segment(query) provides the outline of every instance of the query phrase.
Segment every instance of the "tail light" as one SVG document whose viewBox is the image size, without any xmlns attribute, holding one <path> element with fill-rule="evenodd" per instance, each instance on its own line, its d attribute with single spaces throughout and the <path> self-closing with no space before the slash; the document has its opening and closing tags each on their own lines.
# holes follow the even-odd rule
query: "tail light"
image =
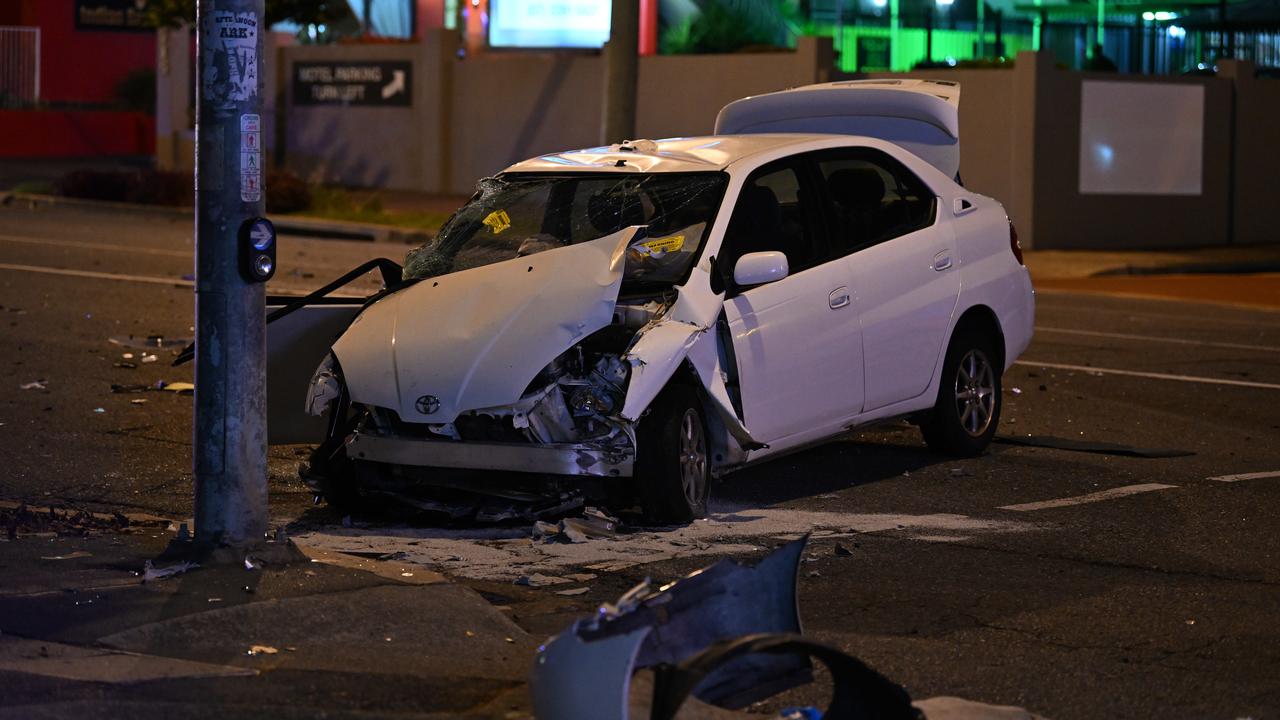
<svg viewBox="0 0 1280 720">
<path fill-rule="evenodd" d="M 1020 265 L 1025 265 L 1023 255 L 1016 228 L 1011 220 L 1009 220 L 1010 248 Z"/>
</svg>

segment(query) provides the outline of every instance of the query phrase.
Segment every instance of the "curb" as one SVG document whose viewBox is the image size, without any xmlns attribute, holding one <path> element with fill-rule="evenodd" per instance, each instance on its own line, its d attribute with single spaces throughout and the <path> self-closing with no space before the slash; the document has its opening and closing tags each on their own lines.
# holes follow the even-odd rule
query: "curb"
<svg viewBox="0 0 1280 720">
<path fill-rule="evenodd" d="M 423 244 L 434 237 L 428 232 L 391 225 L 332 220 L 302 216 L 279 215 L 268 217 L 281 234 L 323 239 L 352 240 L 366 242 L 387 242 L 405 244 Z M 5 193 L 0 198 L 0 204 L 8 205 L 16 201 L 27 202 L 34 206 L 39 205 L 132 212 L 176 217 L 191 216 L 195 210 L 190 207 L 159 206 L 23 193 Z"/>
<path fill-rule="evenodd" d="M 1280 259 L 1268 261 L 1251 261 L 1204 263 L 1188 263 L 1157 266 L 1141 266 L 1127 265 L 1094 272 L 1088 277 L 1145 276 L 1183 274 L 1247 274 L 1280 272 Z"/>
</svg>

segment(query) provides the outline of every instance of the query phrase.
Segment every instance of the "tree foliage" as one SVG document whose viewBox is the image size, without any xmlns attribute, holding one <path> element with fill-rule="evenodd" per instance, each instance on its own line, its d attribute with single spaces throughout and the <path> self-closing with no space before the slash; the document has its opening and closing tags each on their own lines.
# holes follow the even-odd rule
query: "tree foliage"
<svg viewBox="0 0 1280 720">
<path fill-rule="evenodd" d="M 267 26 L 287 20 L 301 25 L 316 24 L 330 24 L 354 17 L 347 0 L 265 0 Z M 174 27 L 184 24 L 194 24 L 197 0 L 146 0 L 146 13 L 149 21 L 157 27 Z"/>
</svg>

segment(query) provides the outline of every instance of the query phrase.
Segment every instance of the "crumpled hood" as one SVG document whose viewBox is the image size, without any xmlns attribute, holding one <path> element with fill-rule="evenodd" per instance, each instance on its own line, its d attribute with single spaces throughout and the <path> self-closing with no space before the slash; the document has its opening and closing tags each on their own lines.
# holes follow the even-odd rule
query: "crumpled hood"
<svg viewBox="0 0 1280 720">
<path fill-rule="evenodd" d="M 395 410 L 407 422 L 450 423 L 464 411 L 514 404 L 539 371 L 583 337 L 611 323 L 622 279 L 624 250 L 637 229 L 630 228 L 596 240 L 421 281 L 366 308 L 333 346 L 353 402 Z"/>
</svg>

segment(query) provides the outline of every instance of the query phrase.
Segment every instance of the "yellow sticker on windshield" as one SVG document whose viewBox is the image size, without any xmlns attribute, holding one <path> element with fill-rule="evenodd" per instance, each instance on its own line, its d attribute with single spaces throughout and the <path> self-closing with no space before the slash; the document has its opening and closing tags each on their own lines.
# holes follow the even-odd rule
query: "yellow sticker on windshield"
<svg viewBox="0 0 1280 720">
<path fill-rule="evenodd" d="M 650 239 L 641 243 L 641 246 L 648 249 L 650 254 L 673 252 L 679 251 L 683 246 L 685 239 L 685 235 L 675 235 L 670 237 Z"/>
<path fill-rule="evenodd" d="M 484 225 L 488 226 L 494 235 L 499 234 L 511 227 L 511 221 L 509 216 L 505 210 L 497 210 L 492 212 L 482 220 Z"/>
</svg>

